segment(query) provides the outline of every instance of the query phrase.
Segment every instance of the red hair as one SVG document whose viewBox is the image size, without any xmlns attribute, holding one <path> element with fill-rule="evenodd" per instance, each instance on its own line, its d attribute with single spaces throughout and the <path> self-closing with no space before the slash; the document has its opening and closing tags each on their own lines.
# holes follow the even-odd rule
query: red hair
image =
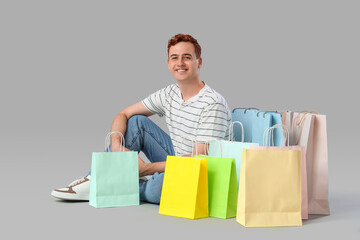
<svg viewBox="0 0 360 240">
<path fill-rule="evenodd" d="M 197 40 L 190 35 L 181 34 L 177 34 L 168 41 L 168 53 L 169 55 L 169 51 L 170 47 L 175 45 L 180 42 L 189 42 L 193 44 L 195 48 L 195 54 L 197 59 L 199 59 L 201 55 L 201 47 L 198 43 Z"/>
</svg>

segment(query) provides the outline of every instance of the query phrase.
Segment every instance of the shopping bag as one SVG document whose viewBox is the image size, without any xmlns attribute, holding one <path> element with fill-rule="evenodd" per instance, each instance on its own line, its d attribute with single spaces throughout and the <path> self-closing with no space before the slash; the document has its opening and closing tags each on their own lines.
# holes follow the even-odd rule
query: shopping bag
<svg viewBox="0 0 360 240">
<path fill-rule="evenodd" d="M 207 160 L 204 158 L 188 157 L 172 156 L 168 156 L 166 162 L 164 177 L 159 210 L 159 214 L 167 215 L 192 219 L 204 218 L 209 216 L 208 201 L 208 187 L 207 164 Z"/>
<path fill-rule="evenodd" d="M 238 191 L 237 186 L 235 159 L 231 158 L 215 157 L 203 155 L 198 155 L 199 158 L 204 158 L 207 160 L 208 180 L 208 186 L 209 216 L 224 219 L 231 218 L 236 216 L 237 196 Z"/>
<path fill-rule="evenodd" d="M 133 151 L 124 151 L 124 146 L 120 152 L 93 152 L 92 156 L 91 175 L 89 199 L 89 205 L 97 208 L 112 207 L 124 206 L 139 205 L 139 181 L 138 158 L 138 153 Z M 105 150 L 109 146 L 107 140 L 110 139 L 110 135 L 114 133 L 121 134 L 122 144 L 125 145 L 124 138 L 120 132 L 112 132 L 107 135 L 105 143 Z"/>
<path fill-rule="evenodd" d="M 281 114 L 277 112 L 268 111 L 264 111 L 266 112 L 258 112 L 256 118 L 252 121 L 254 121 L 252 128 L 252 142 L 256 142 L 260 144 L 263 142 L 263 135 L 266 130 L 270 127 L 278 124 L 282 125 Z M 275 130 L 273 134 L 274 142 L 274 146 L 280 146 L 281 144 L 281 136 L 284 134 L 281 128 Z"/>
<path fill-rule="evenodd" d="M 237 214 L 236 220 L 242 225 L 246 227 L 264 227 L 287 226 L 302 226 L 301 211 L 301 152 L 297 150 L 276 150 L 268 148 L 266 149 L 244 149 L 243 152 L 238 199 Z"/>
<path fill-rule="evenodd" d="M 258 143 L 261 147 L 263 134 L 266 129 L 274 125 L 278 124 L 282 124 L 281 114 L 277 112 L 267 111 L 261 111 L 257 109 L 252 108 L 248 109 L 244 108 L 237 108 L 232 111 L 232 121 L 238 121 L 242 122 L 245 130 L 245 142 Z M 282 134 L 281 129 L 274 132 L 274 138 L 275 146 L 279 146 L 281 139 Z M 235 140 L 239 142 L 241 135 L 239 127 L 235 127 L 234 130 Z"/>
<path fill-rule="evenodd" d="M 242 136 L 244 136 L 244 142 L 252 142 L 252 129 L 253 119 L 255 119 L 257 114 L 260 110 L 256 108 L 234 108 L 232 112 L 232 121 L 237 121 L 241 122 L 243 126 L 244 132 L 242 132 L 242 129 L 238 126 L 234 126 L 233 128 L 234 140 L 240 142 L 238 141 L 242 141 Z"/>
<path fill-rule="evenodd" d="M 230 124 L 229 131 L 229 135 L 228 140 L 219 140 L 219 142 L 211 140 L 209 142 L 209 149 L 208 154 L 209 156 L 218 157 L 231 158 L 235 158 L 236 172 L 237 183 L 237 187 L 239 186 L 240 172 L 242 155 L 243 149 L 248 148 L 251 146 L 258 146 L 258 143 L 244 142 L 246 138 L 246 128 L 244 128 L 242 123 L 238 121 L 235 121 Z M 240 127 L 241 132 L 239 132 L 241 138 L 239 139 L 241 142 L 234 141 L 234 134 L 235 136 L 234 129 L 237 123 Z"/>
<path fill-rule="evenodd" d="M 302 219 L 308 219 L 308 205 L 307 182 L 306 160 L 306 156 L 305 147 L 301 146 L 289 146 L 289 132 L 286 126 L 284 125 L 274 125 L 274 126 L 268 129 L 264 132 L 264 142 L 263 146 L 267 146 L 265 147 L 250 147 L 250 149 L 262 149 L 285 150 L 297 150 L 301 152 L 301 215 Z M 272 146 L 273 142 L 272 144 L 271 140 L 273 137 L 273 133 L 275 128 L 283 128 L 284 134 L 285 132 L 284 141 L 281 147 L 276 147 Z M 266 140 L 267 137 L 267 142 Z"/>
<path fill-rule="evenodd" d="M 327 139 L 326 120 L 326 116 L 313 111 L 305 111 L 297 112 L 287 111 L 283 113 L 283 117 L 287 126 L 290 130 L 290 139 L 293 145 L 301 146 L 305 147 L 306 154 L 307 168 L 308 208 L 309 214 L 322 214 L 326 215 L 330 214 L 330 210 L 328 198 L 328 156 Z"/>
</svg>

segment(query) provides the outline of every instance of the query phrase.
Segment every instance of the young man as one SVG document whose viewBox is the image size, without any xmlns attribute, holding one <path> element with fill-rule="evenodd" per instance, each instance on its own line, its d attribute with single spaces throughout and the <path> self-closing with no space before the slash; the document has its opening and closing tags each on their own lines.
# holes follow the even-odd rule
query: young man
<svg viewBox="0 0 360 240">
<path fill-rule="evenodd" d="M 189 35 L 179 34 L 168 40 L 168 67 L 177 82 L 156 92 L 139 102 L 122 110 L 113 120 L 111 131 L 123 133 L 125 137 L 126 149 L 144 153 L 151 163 L 145 163 L 139 156 L 139 176 L 153 175 L 149 180 L 139 182 L 140 192 L 140 200 L 153 203 L 159 203 L 160 199 L 166 160 L 167 155 L 186 155 L 190 156 L 195 153 L 204 154 L 204 143 L 210 139 L 226 139 L 231 120 L 231 114 L 225 99 L 218 93 L 200 80 L 200 69 L 202 65 L 201 48 L 196 39 Z M 89 200 L 90 174 L 85 177 L 74 181 L 68 187 L 53 190 L 51 194 L 57 198 L 68 200 Z M 170 136 L 151 121 L 148 117 L 155 114 L 165 117 Z M 119 134 L 112 134 L 111 139 L 111 151 L 120 151 L 120 138 Z M 195 145 L 188 139 L 183 140 L 183 136 L 189 136 L 197 140 Z"/>
</svg>

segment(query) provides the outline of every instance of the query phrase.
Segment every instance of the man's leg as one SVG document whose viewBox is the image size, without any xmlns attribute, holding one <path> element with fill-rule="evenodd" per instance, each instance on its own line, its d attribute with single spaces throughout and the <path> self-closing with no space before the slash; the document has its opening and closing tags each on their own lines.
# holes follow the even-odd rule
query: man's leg
<svg viewBox="0 0 360 240">
<path fill-rule="evenodd" d="M 135 115 L 128 120 L 127 129 L 125 136 L 125 147 L 133 151 L 137 151 L 138 152 L 143 151 L 144 153 L 151 162 L 157 162 L 166 160 L 167 155 L 174 155 L 174 149 L 170 137 L 160 128 L 148 118 L 142 115 Z M 51 194 L 55 197 L 66 200 L 88 200 L 89 196 L 90 178 L 91 171 L 88 176 L 74 181 L 68 187 L 60 189 L 54 189 Z M 159 203 L 162 187 L 163 177 L 164 173 L 156 173 L 147 181 L 139 183 L 140 191 L 140 200 L 153 203 Z"/>
<path fill-rule="evenodd" d="M 142 115 L 135 115 L 128 120 L 126 133 L 125 134 L 125 147 L 133 151 L 143 152 L 149 160 L 150 162 L 154 162 L 165 161 L 168 155 L 174 155 L 174 149 L 170 137 L 159 127 L 147 117 Z"/>
<path fill-rule="evenodd" d="M 174 149 L 170 137 L 159 127 L 147 117 L 142 115 L 135 115 L 128 120 L 127 126 L 127 130 L 125 134 L 125 147 L 133 151 L 143 152 L 149 160 L 151 162 L 165 161 L 168 155 L 174 155 Z M 139 183 L 140 196 L 140 200 L 152 203 L 159 203 L 161 194 L 164 173 L 156 173 L 147 181 Z"/>
</svg>

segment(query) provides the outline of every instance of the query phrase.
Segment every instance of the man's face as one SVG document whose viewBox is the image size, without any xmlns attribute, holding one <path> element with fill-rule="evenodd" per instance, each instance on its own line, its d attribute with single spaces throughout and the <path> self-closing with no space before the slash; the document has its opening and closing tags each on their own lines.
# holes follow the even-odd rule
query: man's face
<svg viewBox="0 0 360 240">
<path fill-rule="evenodd" d="M 199 70 L 201 66 L 202 58 L 196 59 L 195 48 L 193 44 L 189 42 L 180 42 L 175 45 L 170 47 L 169 52 L 168 63 L 168 67 L 170 71 L 174 77 L 177 81 L 187 81 L 187 80 L 191 81 L 199 78 Z"/>
</svg>

